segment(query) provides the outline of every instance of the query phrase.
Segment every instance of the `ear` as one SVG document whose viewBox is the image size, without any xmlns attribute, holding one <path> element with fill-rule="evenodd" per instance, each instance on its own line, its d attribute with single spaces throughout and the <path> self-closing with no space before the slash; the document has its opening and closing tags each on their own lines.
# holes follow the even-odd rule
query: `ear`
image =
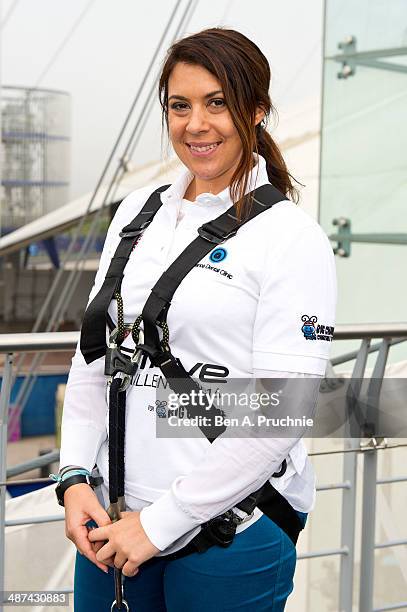
<svg viewBox="0 0 407 612">
<path fill-rule="evenodd" d="M 256 126 L 263 120 L 265 116 L 265 112 L 264 111 L 261 107 L 257 107 L 256 109 L 255 120 L 255 124 Z"/>
</svg>

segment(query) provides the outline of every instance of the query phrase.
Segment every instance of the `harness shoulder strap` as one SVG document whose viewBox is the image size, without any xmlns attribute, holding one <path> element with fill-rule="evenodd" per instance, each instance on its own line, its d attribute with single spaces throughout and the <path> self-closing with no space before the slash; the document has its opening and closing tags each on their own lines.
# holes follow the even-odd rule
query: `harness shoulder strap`
<svg viewBox="0 0 407 612">
<path fill-rule="evenodd" d="M 88 306 L 84 316 L 81 330 L 80 347 L 85 360 L 88 364 L 106 353 L 106 316 L 109 305 L 116 290 L 120 285 L 123 277 L 124 269 L 131 253 L 134 243 L 142 234 L 151 222 L 162 204 L 160 194 L 170 186 L 166 185 L 158 188 L 148 198 L 142 209 L 134 219 L 120 232 L 121 240 L 111 261 L 104 281 L 98 293 Z"/>
<path fill-rule="evenodd" d="M 242 220 L 237 219 L 235 206 L 230 207 L 227 211 L 215 219 L 201 226 L 198 230 L 198 235 L 186 248 L 162 275 L 154 286 L 142 312 L 144 324 L 144 346 L 149 352 L 150 358 L 154 358 L 154 352 L 160 350 L 160 338 L 156 323 L 165 320 L 173 295 L 180 284 L 185 277 L 203 257 L 207 255 L 214 247 L 224 242 L 236 234 L 239 229 L 245 224 L 273 206 L 277 203 L 286 199 L 282 193 L 270 184 L 266 184 L 256 189 L 253 194 L 253 203 L 249 215 Z"/>
</svg>

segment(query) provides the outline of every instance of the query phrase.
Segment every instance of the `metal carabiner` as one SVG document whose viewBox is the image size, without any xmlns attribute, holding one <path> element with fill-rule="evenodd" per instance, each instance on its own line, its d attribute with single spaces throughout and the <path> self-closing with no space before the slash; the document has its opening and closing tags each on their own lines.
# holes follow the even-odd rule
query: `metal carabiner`
<svg viewBox="0 0 407 612">
<path fill-rule="evenodd" d="M 122 392 L 126 390 L 130 384 L 132 378 L 131 376 L 127 374 L 122 372 L 118 372 L 113 378 L 121 378 L 122 380 L 121 387 L 120 385 L 119 391 Z"/>
<path fill-rule="evenodd" d="M 144 331 L 140 328 L 138 331 L 138 342 L 131 358 L 132 363 L 136 363 L 139 364 L 143 355 L 143 350 L 137 347 L 139 346 L 137 345 L 144 344 Z"/>
<path fill-rule="evenodd" d="M 120 392 L 127 390 L 133 378 L 134 374 L 132 375 L 122 372 L 118 372 L 113 378 L 122 378 L 122 382 L 120 388 Z M 131 363 L 138 366 L 143 356 L 143 351 L 136 346 L 132 355 L 130 358 Z M 141 336 L 142 344 L 144 340 L 144 334 L 142 330 L 139 330 L 139 339 Z"/>
<path fill-rule="evenodd" d="M 121 600 L 121 604 L 122 604 L 119 608 L 116 598 L 113 602 L 111 606 L 111 612 L 113 612 L 116 610 L 120 612 L 124 606 L 125 612 L 130 612 L 129 606 L 127 602 L 123 597 Z"/>
<path fill-rule="evenodd" d="M 122 570 L 115 567 L 114 570 L 114 576 L 115 598 L 111 606 L 111 612 L 115 610 L 121 611 L 124 606 L 126 612 L 129 612 L 129 607 L 127 602 L 124 598 L 124 592 Z M 121 511 L 125 510 L 124 498 L 120 498 L 116 503 L 110 503 L 107 512 L 113 524 L 114 523 L 121 519 Z"/>
<path fill-rule="evenodd" d="M 141 351 L 135 349 L 133 354 L 130 358 L 122 353 L 118 345 L 117 340 L 120 334 L 119 327 L 115 327 L 110 334 L 108 346 L 106 353 L 105 364 L 105 373 L 107 377 L 107 390 L 114 379 L 121 378 L 122 380 L 119 391 L 122 392 L 126 390 L 130 384 L 134 375 L 142 355 Z M 130 331 L 134 327 L 130 324 L 125 324 L 124 328 Z"/>
</svg>

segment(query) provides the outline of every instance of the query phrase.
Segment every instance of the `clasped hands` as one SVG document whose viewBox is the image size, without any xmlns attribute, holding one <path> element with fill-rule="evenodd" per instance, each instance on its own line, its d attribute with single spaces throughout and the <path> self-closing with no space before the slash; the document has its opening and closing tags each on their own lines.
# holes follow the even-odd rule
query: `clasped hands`
<svg viewBox="0 0 407 612">
<path fill-rule="evenodd" d="M 90 530 L 88 536 L 89 541 L 94 545 L 93 547 L 96 553 L 96 557 L 99 562 L 122 570 L 123 574 L 128 577 L 134 576 L 138 571 L 140 565 L 160 552 L 151 542 L 147 536 L 141 524 L 139 512 L 122 512 L 120 521 Z"/>
</svg>

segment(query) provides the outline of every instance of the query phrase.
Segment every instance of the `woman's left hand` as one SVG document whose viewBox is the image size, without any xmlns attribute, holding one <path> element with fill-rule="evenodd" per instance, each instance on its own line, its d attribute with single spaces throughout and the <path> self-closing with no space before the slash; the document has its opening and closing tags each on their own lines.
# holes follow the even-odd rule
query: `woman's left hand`
<svg viewBox="0 0 407 612">
<path fill-rule="evenodd" d="M 94 529 L 89 532 L 88 537 L 91 542 L 104 541 L 108 540 L 97 553 L 96 556 L 99 562 L 106 562 L 113 557 L 115 567 L 122 570 L 123 574 L 128 577 L 134 576 L 137 572 L 140 565 L 160 552 L 151 542 L 148 538 L 141 524 L 139 512 L 121 512 L 121 519 L 116 522 L 106 526 Z"/>
</svg>

